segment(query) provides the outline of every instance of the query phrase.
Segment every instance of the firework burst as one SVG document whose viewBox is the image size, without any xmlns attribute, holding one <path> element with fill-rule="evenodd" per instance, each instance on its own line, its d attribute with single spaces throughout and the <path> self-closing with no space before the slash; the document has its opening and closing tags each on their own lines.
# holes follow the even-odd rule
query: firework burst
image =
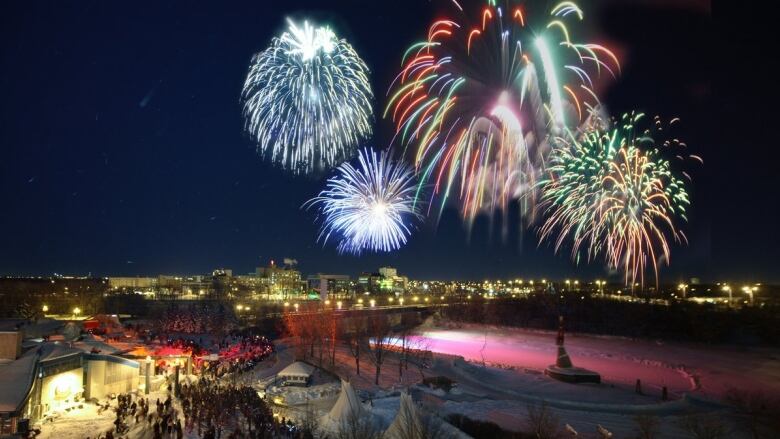
<svg viewBox="0 0 780 439">
<path fill-rule="evenodd" d="M 532 214 L 535 204 L 537 181 L 549 153 L 551 135 L 560 135 L 569 126 L 576 127 L 597 110 L 598 102 L 593 91 L 594 75 L 618 73 L 619 64 L 614 54 L 601 45 L 574 42 L 569 25 L 583 20 L 583 11 L 572 2 L 563 2 L 552 8 L 537 27 L 526 8 L 513 1 L 499 2 L 492 0 L 475 16 L 471 16 L 455 1 L 460 19 L 441 19 L 431 25 L 426 39 L 410 46 L 402 58 L 402 68 L 390 87 L 389 100 L 383 116 L 392 120 L 396 129 L 395 142 L 413 150 L 415 167 L 420 176 L 419 185 L 433 185 L 432 196 L 440 202 L 439 214 L 450 196 L 457 196 L 460 201 L 462 217 L 470 224 L 479 212 L 505 211 L 512 200 L 522 200 L 523 214 Z"/>
<path fill-rule="evenodd" d="M 318 239 L 325 243 L 332 238 L 339 240 L 337 249 L 341 253 L 351 253 L 359 255 L 366 250 L 376 252 L 387 252 L 397 250 L 406 243 L 411 233 L 412 223 L 419 215 L 414 203 L 415 187 L 412 170 L 403 163 L 391 160 L 387 151 L 378 153 L 368 149 L 360 151 L 357 168 L 347 161 L 337 168 L 337 176 L 329 179 L 326 188 L 316 197 L 307 202 L 304 207 L 316 207 L 323 218 L 321 229 Z"/>
<path fill-rule="evenodd" d="M 272 40 L 270 47 L 253 58 L 244 86 L 242 96 L 246 130 L 257 143 L 259 152 L 274 163 L 295 173 L 308 173 L 329 169 L 352 155 L 360 141 L 371 135 L 373 115 L 371 104 L 373 97 L 368 78 L 368 68 L 352 47 L 346 40 L 337 38 L 333 31 L 326 27 L 315 27 L 306 22 L 300 27 L 288 19 L 290 29 Z"/>
<path fill-rule="evenodd" d="M 655 133 L 648 129 L 638 135 L 636 125 L 642 118 L 641 114 L 630 113 L 625 115 L 610 128 L 593 127 L 579 133 L 569 133 L 554 152 L 549 172 L 550 178 L 542 182 L 543 204 L 546 208 L 546 218 L 540 229 L 541 241 L 554 237 L 556 252 L 569 240 L 572 247 L 572 257 L 578 262 L 584 252 L 589 260 L 603 254 L 609 266 L 624 272 L 626 283 L 644 282 L 647 268 L 652 267 L 657 284 L 658 280 L 659 261 L 670 262 L 670 241 L 687 242 L 685 235 L 676 225 L 680 220 L 687 221 L 686 210 L 690 203 L 684 182 L 678 177 L 670 161 L 664 158 L 669 149 L 686 146 L 676 140 L 667 141 L 658 146 L 653 137 L 660 132 L 661 123 L 656 118 Z M 688 155 L 689 159 L 701 161 L 698 156 Z M 685 160 L 684 156 L 677 154 L 678 159 Z"/>
</svg>

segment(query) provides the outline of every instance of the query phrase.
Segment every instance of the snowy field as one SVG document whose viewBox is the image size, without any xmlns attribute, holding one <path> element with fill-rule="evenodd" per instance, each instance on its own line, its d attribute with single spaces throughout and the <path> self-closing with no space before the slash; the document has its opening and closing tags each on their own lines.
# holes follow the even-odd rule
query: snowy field
<svg viewBox="0 0 780 439">
<path fill-rule="evenodd" d="M 633 389 L 636 379 L 641 379 L 644 391 L 659 395 L 661 386 L 667 386 L 672 397 L 691 392 L 718 399 L 731 388 L 780 394 L 780 350 L 665 343 L 616 337 L 607 337 L 567 334 L 565 344 L 568 352 L 575 365 L 593 370 L 601 374 L 606 383 Z M 459 355 L 472 362 L 483 362 L 541 371 L 556 360 L 555 332 L 470 326 L 459 329 L 426 329 L 417 336 L 415 342 L 429 347 L 431 351 L 451 355 Z"/>
</svg>

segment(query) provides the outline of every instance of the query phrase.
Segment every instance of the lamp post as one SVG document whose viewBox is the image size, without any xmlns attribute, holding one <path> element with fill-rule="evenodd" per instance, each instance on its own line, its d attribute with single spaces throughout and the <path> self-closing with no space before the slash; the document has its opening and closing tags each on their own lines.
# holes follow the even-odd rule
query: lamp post
<svg viewBox="0 0 780 439">
<path fill-rule="evenodd" d="M 756 290 L 757 292 L 757 287 L 753 286 L 753 287 L 748 286 L 744 286 L 742 289 L 745 293 L 749 295 L 750 299 L 750 305 L 752 306 L 754 303 L 754 294 Z"/>
<path fill-rule="evenodd" d="M 732 302 L 732 291 L 731 287 L 727 284 L 725 284 L 722 288 L 723 291 L 728 293 L 729 297 L 729 302 L 728 300 L 729 307 L 731 306 Z"/>
<path fill-rule="evenodd" d="M 49 307 L 47 305 L 43 305 L 42 308 L 42 312 L 45 313 L 49 311 Z"/>
<path fill-rule="evenodd" d="M 682 291 L 683 299 L 687 299 L 687 291 L 688 285 L 683 283 L 680 283 L 678 286 L 678 290 Z"/>
<path fill-rule="evenodd" d="M 76 319 L 81 312 L 81 311 L 79 307 L 75 307 L 73 310 L 74 319 L 75 317 Z"/>
</svg>

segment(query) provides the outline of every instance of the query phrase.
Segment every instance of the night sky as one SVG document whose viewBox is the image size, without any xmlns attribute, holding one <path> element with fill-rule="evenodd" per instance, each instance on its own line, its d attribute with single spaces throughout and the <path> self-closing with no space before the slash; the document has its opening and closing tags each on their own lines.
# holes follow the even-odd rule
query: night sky
<svg viewBox="0 0 780 439">
<path fill-rule="evenodd" d="M 0 17 L 0 148 L 0 274 L 72 274 L 131 275 L 206 272 L 224 266 L 242 274 L 271 259 L 296 258 L 302 271 L 354 274 L 388 264 L 415 278 L 558 277 L 604 277 L 602 264 L 574 266 L 565 255 L 555 256 L 547 245 L 537 248 L 534 231 L 517 232 L 516 217 L 507 243 L 481 218 L 469 236 L 454 209 L 447 210 L 437 228 L 431 220 L 421 226 L 407 247 L 391 255 L 339 256 L 333 247 L 316 244 L 315 213 L 302 211 L 300 205 L 319 191 L 325 178 L 292 177 L 261 161 L 243 130 L 239 95 L 252 54 L 262 50 L 284 26 L 284 17 L 308 17 L 330 24 L 339 36 L 347 38 L 371 68 L 376 112 L 381 114 L 386 91 L 407 45 L 423 36 L 430 21 L 451 8 L 447 0 L 255 2 L 184 2 L 22 1 L 6 3 Z M 672 249 L 672 266 L 661 271 L 669 282 L 687 278 L 776 281 L 779 258 L 775 213 L 777 199 L 775 173 L 776 149 L 772 124 L 756 117 L 772 96 L 754 97 L 757 82 L 770 82 L 769 69 L 750 70 L 760 56 L 751 44 L 764 37 L 756 29 L 723 34 L 706 1 L 585 2 L 587 36 L 619 51 L 624 74 L 601 95 L 613 115 L 637 108 L 649 114 L 683 118 L 681 139 L 705 159 L 705 166 L 693 170 L 691 221 L 683 226 L 691 245 Z M 392 128 L 379 119 L 371 146 L 387 148 Z M 729 28 L 749 20 L 730 16 Z M 551 2 L 528 2 L 548 10 Z"/>
</svg>

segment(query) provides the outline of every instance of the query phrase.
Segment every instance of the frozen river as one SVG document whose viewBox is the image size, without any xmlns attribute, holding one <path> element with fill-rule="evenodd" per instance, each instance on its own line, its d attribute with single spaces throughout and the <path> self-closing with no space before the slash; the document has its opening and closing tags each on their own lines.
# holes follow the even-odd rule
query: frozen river
<svg viewBox="0 0 780 439">
<path fill-rule="evenodd" d="M 749 349 L 745 348 L 666 343 L 622 338 L 567 334 L 565 345 L 575 365 L 599 372 L 604 381 L 632 387 L 639 378 L 647 392 L 660 391 L 661 386 L 667 386 L 671 393 L 679 395 L 684 392 L 694 391 L 717 398 L 733 387 L 745 390 L 757 390 L 776 394 L 780 393 L 780 352 L 776 349 Z M 461 329 L 426 329 L 415 336 L 415 342 L 425 344 L 434 352 L 461 356 L 470 361 L 494 363 L 530 369 L 541 370 L 556 361 L 555 332 L 508 329 L 484 328 L 472 326 Z"/>
</svg>

